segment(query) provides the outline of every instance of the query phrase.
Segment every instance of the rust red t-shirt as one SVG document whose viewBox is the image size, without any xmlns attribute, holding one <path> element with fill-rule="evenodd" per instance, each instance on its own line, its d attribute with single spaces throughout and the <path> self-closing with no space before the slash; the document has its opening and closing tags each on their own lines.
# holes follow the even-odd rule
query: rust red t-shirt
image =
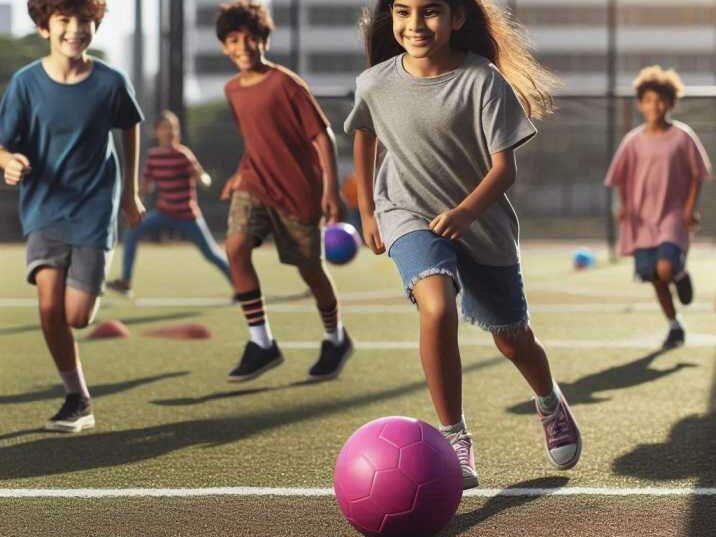
<svg viewBox="0 0 716 537">
<path fill-rule="evenodd" d="M 147 184 L 152 182 L 156 185 L 157 193 L 156 209 L 178 219 L 185 220 L 192 220 L 198 218 L 201 214 L 197 203 L 196 180 L 200 173 L 200 168 L 194 154 L 185 146 L 179 144 L 171 147 L 155 147 L 150 149 L 144 164 L 143 175 L 144 180 Z"/>
<path fill-rule="evenodd" d="M 237 75 L 225 85 L 225 93 L 245 142 L 245 151 L 239 166 L 241 180 L 238 189 L 248 192 L 264 204 L 275 208 L 284 214 L 295 217 L 304 223 L 316 222 L 321 216 L 322 171 L 317 153 L 311 141 L 329 126 L 329 122 L 310 93 L 306 84 L 298 75 L 280 66 L 273 66 L 263 80 L 250 86 L 242 86 Z"/>
</svg>

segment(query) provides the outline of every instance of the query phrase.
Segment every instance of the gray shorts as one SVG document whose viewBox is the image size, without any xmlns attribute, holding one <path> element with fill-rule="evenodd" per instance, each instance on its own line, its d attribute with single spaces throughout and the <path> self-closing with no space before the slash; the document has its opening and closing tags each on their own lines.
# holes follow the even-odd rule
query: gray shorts
<svg viewBox="0 0 716 537">
<path fill-rule="evenodd" d="M 26 263 L 26 276 L 29 283 L 36 284 L 35 275 L 40 268 L 45 267 L 62 268 L 66 269 L 66 285 L 73 288 L 95 295 L 102 294 L 107 273 L 111 263 L 112 251 L 107 251 L 91 247 L 77 246 L 49 237 L 41 230 L 30 232 L 27 240 Z"/>
</svg>

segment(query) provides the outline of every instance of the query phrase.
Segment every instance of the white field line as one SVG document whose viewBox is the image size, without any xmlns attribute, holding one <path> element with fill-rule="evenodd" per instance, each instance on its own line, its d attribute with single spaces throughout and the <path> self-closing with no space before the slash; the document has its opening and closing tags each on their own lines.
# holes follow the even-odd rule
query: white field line
<svg viewBox="0 0 716 537">
<path fill-rule="evenodd" d="M 535 304 L 529 306 L 530 311 L 540 313 L 566 313 L 577 312 L 614 313 L 659 311 L 658 305 L 652 301 L 647 302 L 617 303 L 598 303 L 576 304 L 571 303 Z M 188 298 L 167 297 L 138 299 L 132 303 L 138 307 L 198 307 L 227 306 L 231 304 L 229 300 L 222 298 Z M 408 313 L 415 312 L 416 308 L 409 304 L 387 305 L 353 305 L 347 304 L 341 306 L 341 310 L 346 313 L 359 314 L 372 314 L 385 312 L 396 313 Z M 266 306 L 271 312 L 288 313 L 308 313 L 315 314 L 316 309 L 314 304 L 270 304 Z M 35 298 L 5 299 L 0 298 L 0 307 L 11 308 L 34 308 L 38 305 Z M 708 312 L 715 307 L 707 302 L 695 302 L 688 307 L 688 311 Z"/>
<path fill-rule="evenodd" d="M 218 487 L 214 488 L 140 488 L 104 489 L 0 489 L 0 498 L 107 498 L 130 497 L 195 497 L 218 496 L 286 496 L 309 497 L 334 496 L 334 491 L 330 488 L 271 488 L 249 487 Z M 583 487 L 567 487 L 563 488 L 542 488 L 472 489 L 464 492 L 463 496 L 488 498 L 502 496 L 534 497 L 551 495 L 558 496 L 602 496 L 613 497 L 636 496 L 685 496 L 689 497 L 702 496 L 716 496 L 716 488 L 667 488 L 653 487 L 631 488 Z"/>
</svg>

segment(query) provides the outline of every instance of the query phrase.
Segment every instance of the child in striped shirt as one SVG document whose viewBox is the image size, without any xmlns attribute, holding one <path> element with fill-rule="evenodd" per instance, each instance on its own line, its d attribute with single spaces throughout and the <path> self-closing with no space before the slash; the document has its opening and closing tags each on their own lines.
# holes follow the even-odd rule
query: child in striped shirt
<svg viewBox="0 0 716 537">
<path fill-rule="evenodd" d="M 121 278 L 108 282 L 109 288 L 129 296 L 132 294 L 132 278 L 137 242 L 142 234 L 148 231 L 163 228 L 177 230 L 198 247 L 206 259 L 217 267 L 231 283 L 231 272 L 225 255 L 214 240 L 198 206 L 196 188 L 197 181 L 207 188 L 212 180 L 204 171 L 191 150 L 180 143 L 180 128 L 177 116 L 170 111 L 163 111 L 154 123 L 154 135 L 159 145 L 150 149 L 144 165 L 142 191 L 147 194 L 153 186 L 157 192 L 156 209 L 149 211 L 139 227 L 128 230 L 124 237 L 124 252 Z"/>
</svg>

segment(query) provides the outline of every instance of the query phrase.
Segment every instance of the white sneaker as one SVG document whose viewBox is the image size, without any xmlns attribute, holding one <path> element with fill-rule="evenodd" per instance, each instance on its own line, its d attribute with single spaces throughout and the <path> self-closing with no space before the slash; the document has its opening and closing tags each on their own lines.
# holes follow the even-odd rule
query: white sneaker
<svg viewBox="0 0 716 537">
<path fill-rule="evenodd" d="M 476 469 L 472 440 L 472 435 L 463 429 L 463 430 L 450 434 L 442 433 L 453 448 L 459 461 L 462 473 L 462 482 L 463 490 L 478 487 L 479 485 L 479 478 Z"/>
</svg>

